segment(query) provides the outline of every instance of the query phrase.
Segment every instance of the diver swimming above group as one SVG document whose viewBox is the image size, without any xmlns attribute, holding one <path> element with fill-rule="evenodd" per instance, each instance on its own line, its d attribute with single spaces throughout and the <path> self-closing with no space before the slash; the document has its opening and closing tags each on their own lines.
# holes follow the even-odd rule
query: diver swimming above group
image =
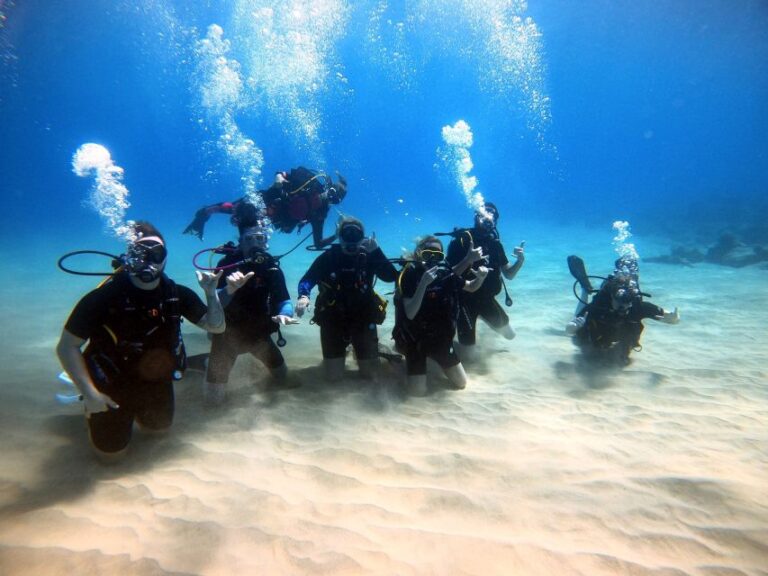
<svg viewBox="0 0 768 576">
<path fill-rule="evenodd" d="M 325 221 L 331 206 L 341 203 L 347 194 L 347 183 L 345 178 L 337 173 L 338 180 L 335 185 L 330 176 L 310 170 L 304 167 L 296 167 L 287 172 L 283 171 L 277 172 L 273 183 L 268 189 L 258 191 L 256 200 L 247 197 L 231 202 L 222 202 L 198 209 L 193 220 L 184 230 L 184 234 L 191 234 L 203 239 L 205 225 L 212 214 L 230 214 L 233 225 L 239 226 L 242 220 L 253 220 L 252 216 L 243 216 L 242 211 L 260 210 L 260 217 L 269 220 L 275 229 L 288 233 L 307 224 L 311 225 L 314 247 L 321 248 L 328 245 L 333 241 L 335 236 L 323 237 L 323 229 Z"/>
<path fill-rule="evenodd" d="M 432 359 L 443 371 L 451 389 L 464 389 L 469 381 L 463 364 L 472 363 L 478 317 L 507 341 L 516 337 L 508 316 L 496 299 L 503 287 L 507 307 L 513 303 L 503 279 L 514 280 L 525 261 L 524 241 L 513 250 L 514 263 L 509 261 L 498 231 L 499 210 L 490 201 L 477 210 L 472 227 L 422 236 L 411 253 L 402 258 L 388 259 L 373 234 L 367 235 L 362 220 L 342 214 L 332 235 L 323 239 L 323 223 L 331 204 L 339 204 L 347 192 L 344 177 L 333 187 L 329 178 L 320 186 L 318 173 L 298 168 L 278 175 L 274 186 L 262 193 L 263 207 L 244 199 L 227 206 L 201 209 L 186 231 L 202 237 L 204 222 L 211 213 L 228 212 L 238 230 L 238 242 L 200 251 L 193 259 L 206 304 L 189 288 L 176 284 L 164 274 L 168 251 L 162 234 L 148 222 L 136 222 L 125 256 L 114 257 L 108 279 L 81 299 L 67 320 L 57 350 L 61 363 L 83 398 L 92 447 L 99 455 L 110 460 L 126 452 L 134 424 L 153 432 L 170 427 L 174 412 L 173 381 L 181 378 L 188 364 L 181 331 L 182 317 L 211 333 L 210 353 L 196 357 L 197 366 L 205 370 L 204 395 L 206 405 L 222 405 L 232 369 L 238 357 L 248 352 L 264 366 L 273 387 L 293 386 L 281 348 L 287 343 L 280 330 L 308 317 L 318 325 L 324 377 L 331 382 L 344 378 L 347 349 L 352 347 L 362 379 L 376 378 L 382 356 L 402 360 L 402 356 L 382 353 L 378 331 L 387 316 L 387 300 L 374 289 L 378 281 L 395 284 L 393 341 L 405 360 L 405 380 L 409 395 L 427 394 L 427 358 Z M 638 350 L 645 317 L 676 324 L 680 317 L 643 300 L 635 261 L 617 261 L 615 272 L 595 291 L 580 259 L 569 257 L 569 266 L 582 290 L 576 314 L 566 330 L 586 356 L 628 364 L 630 350 Z M 298 282 L 297 297 L 293 305 L 280 263 L 281 257 L 268 252 L 271 230 L 289 231 L 311 222 L 315 249 L 321 251 Z M 222 256 L 214 266 L 201 267 L 196 260 L 205 251 Z M 78 252 L 63 256 L 59 264 L 64 271 L 75 273 L 62 263 Z M 316 286 L 319 290 L 313 306 L 309 297 Z M 451 237 L 446 251 L 439 236 Z M 296 184 L 300 173 L 306 182 Z"/>
</svg>

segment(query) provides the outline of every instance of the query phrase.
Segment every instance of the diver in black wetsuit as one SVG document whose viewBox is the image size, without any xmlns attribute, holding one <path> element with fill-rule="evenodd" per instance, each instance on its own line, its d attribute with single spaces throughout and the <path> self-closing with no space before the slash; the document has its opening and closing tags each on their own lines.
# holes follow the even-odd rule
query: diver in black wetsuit
<svg viewBox="0 0 768 576">
<path fill-rule="evenodd" d="M 129 245 L 121 267 L 104 283 L 83 297 L 74 308 L 62 332 L 56 351 L 62 365 L 82 394 L 91 443 L 97 454 L 105 460 L 114 460 L 125 454 L 132 436 L 134 422 L 146 430 L 161 431 L 170 427 L 174 414 L 173 380 L 181 378 L 186 362 L 181 329 L 182 316 L 208 332 L 217 333 L 225 331 L 225 317 L 215 288 L 220 275 L 198 272 L 198 281 L 206 295 L 207 305 L 190 289 L 174 282 L 164 274 L 167 257 L 165 241 L 160 232 L 148 222 L 138 221 L 133 226 L 135 238 Z M 233 293 L 240 286 L 232 286 Z"/>
<path fill-rule="evenodd" d="M 614 272 L 605 279 L 597 291 L 592 288 L 582 260 L 575 256 L 569 256 L 568 263 L 572 273 L 581 287 L 581 293 L 574 317 L 566 326 L 566 333 L 573 336 L 574 342 L 588 358 L 624 365 L 628 365 L 630 352 L 640 348 L 640 337 L 644 328 L 642 321 L 647 318 L 670 324 L 678 324 L 680 317 L 677 307 L 671 312 L 642 299 L 645 294 L 640 291 L 637 260 L 633 258 L 621 258 L 616 261 Z M 595 294 L 588 300 L 590 293 Z"/>
<path fill-rule="evenodd" d="M 479 254 L 472 251 L 458 264 L 452 268 L 445 259 L 442 242 L 436 236 L 427 236 L 418 243 L 412 260 L 407 262 L 400 273 L 395 299 L 396 319 L 392 335 L 398 350 L 406 357 L 407 384 L 410 394 L 423 395 L 427 390 L 426 362 L 428 357 L 438 363 L 455 389 L 466 388 L 467 378 L 460 360 L 454 350 L 453 341 L 459 309 L 459 299 L 462 292 L 475 292 L 480 288 L 488 275 L 488 269 L 482 265 L 476 269 L 472 280 L 465 280 L 458 272 L 463 272 L 471 266 L 474 258 L 480 258 Z"/>
<path fill-rule="evenodd" d="M 509 262 L 496 227 L 500 215 L 494 203 L 486 202 L 482 210 L 475 214 L 474 226 L 469 229 L 458 229 L 451 233 L 453 238 L 448 247 L 447 261 L 452 265 L 456 265 L 472 249 L 481 249 L 484 261 L 477 261 L 472 265 L 476 269 L 482 264 L 489 269 L 489 276 L 476 292 L 462 292 L 461 297 L 461 313 L 459 317 L 457 329 L 460 354 L 465 361 L 471 359 L 476 339 L 476 325 L 479 317 L 505 339 L 512 340 L 516 334 L 509 321 L 509 317 L 496 299 L 503 286 L 502 274 L 508 281 L 514 279 L 525 262 L 524 243 L 514 249 L 515 263 Z M 508 296 L 508 306 L 512 301 Z"/>
<path fill-rule="evenodd" d="M 284 383 L 287 375 L 287 367 L 282 354 L 272 336 L 282 326 L 299 323 L 293 317 L 293 310 L 284 275 L 277 260 L 268 253 L 268 230 L 258 221 L 241 221 L 239 246 L 218 262 L 217 267 L 225 269 L 226 277 L 219 280 L 220 299 L 224 308 L 227 325 L 225 332 L 212 337 L 205 387 L 205 400 L 208 405 L 219 405 L 225 400 L 225 388 L 237 357 L 248 352 L 262 362 L 269 371 L 272 381 L 278 384 Z M 233 290 L 238 284 L 240 289 Z"/>
<path fill-rule="evenodd" d="M 311 225 L 314 246 L 319 248 L 331 244 L 336 236 L 323 237 L 324 223 L 332 205 L 338 204 L 345 198 L 347 191 L 347 180 L 338 174 L 338 181 L 335 185 L 330 177 L 302 167 L 297 167 L 288 172 L 276 172 L 274 183 L 268 189 L 257 191 L 263 202 L 263 213 L 259 214 L 259 218 L 268 218 L 275 229 L 288 233 L 307 224 Z M 201 208 L 197 211 L 193 220 L 185 229 L 183 233 L 198 236 L 202 241 L 205 224 L 212 214 L 222 213 L 232 215 L 232 224 L 239 225 L 238 211 L 245 205 L 253 206 L 246 197 L 232 202 L 222 202 Z"/>
<path fill-rule="evenodd" d="M 332 382 L 343 376 L 346 350 L 350 343 L 353 347 L 362 376 L 368 378 L 374 376 L 379 357 L 377 326 L 383 322 L 386 314 L 386 301 L 373 291 L 376 278 L 392 283 L 397 278 L 397 271 L 381 250 L 373 237 L 365 238 L 363 223 L 356 218 L 345 216 L 340 219 L 337 228 L 338 242 L 318 256 L 299 282 L 298 291 L 299 296 L 295 307 L 296 315 L 301 317 L 309 307 L 311 289 L 318 284 L 320 292 L 316 300 L 312 321 L 320 326 L 323 363 L 327 378 Z"/>
</svg>

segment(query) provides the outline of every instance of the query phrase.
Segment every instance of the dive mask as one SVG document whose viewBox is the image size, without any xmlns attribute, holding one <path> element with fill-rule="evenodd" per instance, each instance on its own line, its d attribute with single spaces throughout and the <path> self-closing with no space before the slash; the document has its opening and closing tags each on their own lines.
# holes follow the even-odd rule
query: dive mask
<svg viewBox="0 0 768 576">
<path fill-rule="evenodd" d="M 167 250 L 163 243 L 157 238 L 145 238 L 131 244 L 127 252 L 125 261 L 128 272 L 143 282 L 148 283 L 153 281 L 160 277 L 167 258 Z"/>
<path fill-rule="evenodd" d="M 259 255 L 257 253 L 265 252 L 268 248 L 268 244 L 269 236 L 266 229 L 257 226 L 245 229 L 240 237 L 240 247 L 243 254 L 246 258 L 252 259 Z"/>
<path fill-rule="evenodd" d="M 364 237 L 364 233 L 362 228 L 355 224 L 351 223 L 342 226 L 339 231 L 339 241 L 343 252 L 347 254 L 355 254 L 359 251 L 361 243 Z"/>
<path fill-rule="evenodd" d="M 436 247 L 425 247 L 419 251 L 419 257 L 424 263 L 425 267 L 431 267 L 435 266 L 444 260 L 445 258 L 444 252 L 440 248 Z"/>
<path fill-rule="evenodd" d="M 339 233 L 339 237 L 341 242 L 349 244 L 356 244 L 362 241 L 363 237 L 363 230 L 359 226 L 352 224 L 345 224 L 341 229 Z"/>
<path fill-rule="evenodd" d="M 617 311 L 625 313 L 628 312 L 636 298 L 639 296 L 639 290 L 630 282 L 628 285 L 622 286 L 616 289 L 611 295 L 612 303 L 612 308 Z"/>
</svg>

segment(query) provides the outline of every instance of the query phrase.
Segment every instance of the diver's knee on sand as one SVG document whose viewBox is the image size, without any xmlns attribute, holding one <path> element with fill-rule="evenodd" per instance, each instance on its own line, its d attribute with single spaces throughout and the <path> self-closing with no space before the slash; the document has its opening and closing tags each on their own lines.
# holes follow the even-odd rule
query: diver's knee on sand
<svg viewBox="0 0 768 576">
<path fill-rule="evenodd" d="M 217 383 L 206 380 L 204 383 L 204 401 L 207 406 L 219 406 L 223 404 L 226 398 L 226 385 L 223 383 Z"/>
<path fill-rule="evenodd" d="M 462 364 L 460 363 L 456 365 L 448 368 L 443 371 L 454 389 L 464 389 L 466 386 L 468 381 L 467 376 Z"/>
<path fill-rule="evenodd" d="M 427 378 L 426 374 L 421 374 L 419 375 L 408 375 L 406 380 L 407 394 L 413 396 L 425 396 L 427 393 Z"/>
<path fill-rule="evenodd" d="M 106 452 L 101 450 L 95 446 L 91 439 L 91 449 L 101 464 L 109 465 L 118 463 L 124 459 L 128 451 L 128 446 L 125 447 L 117 451 L 111 452 Z"/>
<path fill-rule="evenodd" d="M 516 331 L 512 328 L 510 324 L 506 324 L 498 328 L 494 327 L 494 331 L 503 337 L 508 340 L 513 340 L 516 336 Z"/>
<path fill-rule="evenodd" d="M 454 349 L 457 354 L 461 360 L 462 363 L 472 363 L 476 361 L 478 357 L 477 348 L 475 344 L 469 345 L 454 341 Z"/>
<path fill-rule="evenodd" d="M 275 382 L 282 382 L 286 380 L 288 374 L 288 370 L 287 365 L 284 363 L 274 368 L 270 369 L 270 375 L 271 379 Z"/>
<path fill-rule="evenodd" d="M 378 371 L 379 365 L 379 361 L 378 357 L 373 359 L 358 360 L 358 364 L 360 376 L 365 379 L 372 379 L 376 377 Z"/>
<path fill-rule="evenodd" d="M 324 358 L 322 363 L 324 375 L 326 380 L 331 381 L 340 380 L 344 375 L 345 359 L 343 356 L 338 358 Z"/>
</svg>

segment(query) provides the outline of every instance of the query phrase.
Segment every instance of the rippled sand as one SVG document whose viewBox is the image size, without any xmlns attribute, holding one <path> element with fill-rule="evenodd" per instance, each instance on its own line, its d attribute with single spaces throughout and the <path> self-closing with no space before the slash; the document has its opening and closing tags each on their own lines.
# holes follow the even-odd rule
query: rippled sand
<svg viewBox="0 0 768 576">
<path fill-rule="evenodd" d="M 241 360 L 232 379 L 227 406 L 214 410 L 202 408 L 201 374 L 191 372 L 177 387 L 177 417 L 171 433 L 160 438 L 137 433 L 127 460 L 115 466 L 103 467 L 91 457 L 80 407 L 55 404 L 57 364 L 52 350 L 69 307 L 86 284 L 56 278 L 49 299 L 6 292 L 3 309 L 15 330 L 5 334 L 0 413 L 3 446 L 0 473 L 0 574 L 213 574 L 682 575 L 768 575 L 768 270 L 735 271 L 716 267 L 678 268 L 647 264 L 643 269 L 643 285 L 660 305 L 681 307 L 684 321 L 676 327 L 647 322 L 643 350 L 624 372 L 594 371 L 580 363 L 562 329 L 574 305 L 563 252 L 541 238 L 530 237 L 527 264 L 512 287 L 516 302 L 511 313 L 519 338 L 509 343 L 482 329 L 483 360 L 468 366 L 471 382 L 466 391 L 449 391 L 435 372 L 427 398 L 407 398 L 402 391 L 399 367 L 386 365 L 378 383 L 356 381 L 351 359 L 347 380 L 329 385 L 318 379 L 319 345 L 317 328 L 306 323 L 284 331 L 289 343 L 284 352 L 301 388 L 270 391 L 255 361 Z M 596 273 L 610 265 L 610 246 L 586 254 Z M 205 337 L 191 331 L 187 344 L 192 353 L 205 349 Z M 292 291 L 301 269 L 289 270 Z M 382 341 L 388 343 L 389 323 L 382 331 Z"/>
</svg>

